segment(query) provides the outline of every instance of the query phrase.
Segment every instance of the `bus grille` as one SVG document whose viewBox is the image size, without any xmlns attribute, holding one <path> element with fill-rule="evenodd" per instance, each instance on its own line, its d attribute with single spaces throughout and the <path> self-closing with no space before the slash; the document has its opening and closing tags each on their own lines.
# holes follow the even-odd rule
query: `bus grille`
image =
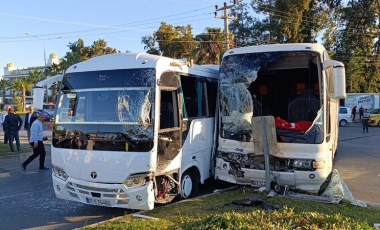
<svg viewBox="0 0 380 230">
<path fill-rule="evenodd" d="M 114 189 L 100 188 L 88 186 L 86 186 L 69 182 L 66 187 L 66 189 L 70 192 L 71 196 L 77 199 L 79 198 L 78 196 L 79 194 L 89 196 L 91 196 L 95 198 L 105 198 L 112 199 L 125 200 L 129 199 L 129 197 L 125 192 L 123 189 Z"/>
</svg>

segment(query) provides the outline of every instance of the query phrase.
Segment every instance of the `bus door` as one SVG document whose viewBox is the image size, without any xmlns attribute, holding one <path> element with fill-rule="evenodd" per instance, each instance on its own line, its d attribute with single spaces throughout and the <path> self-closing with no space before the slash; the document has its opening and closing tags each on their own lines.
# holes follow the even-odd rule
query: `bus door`
<svg viewBox="0 0 380 230">
<path fill-rule="evenodd" d="M 159 174 L 164 171 L 171 162 L 179 153 L 182 146 L 182 140 L 181 121 L 182 113 L 180 107 L 178 96 L 179 86 L 178 78 L 176 74 L 171 72 L 163 73 L 160 83 L 160 115 L 159 120 L 158 143 L 158 159 L 157 173 Z M 174 167 L 179 169 L 179 164 L 178 167 Z"/>
</svg>

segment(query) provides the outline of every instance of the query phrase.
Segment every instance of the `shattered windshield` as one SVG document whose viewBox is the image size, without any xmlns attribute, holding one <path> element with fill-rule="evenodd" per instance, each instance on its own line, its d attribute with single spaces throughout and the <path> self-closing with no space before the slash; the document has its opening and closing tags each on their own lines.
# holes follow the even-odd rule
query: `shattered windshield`
<svg viewBox="0 0 380 230">
<path fill-rule="evenodd" d="M 122 73 L 128 73 L 127 70 L 114 72 L 98 73 L 88 76 L 88 73 L 81 73 L 81 77 L 89 78 L 88 86 L 94 86 L 97 82 L 97 88 L 85 88 L 85 80 L 81 81 L 78 76 L 74 75 L 66 77 L 65 88 L 61 92 L 57 101 L 57 109 L 53 134 L 53 146 L 61 148 L 83 149 L 118 151 L 148 151 L 153 147 L 154 103 L 154 80 L 155 76 L 153 71 L 143 71 L 135 70 L 138 74 L 123 76 Z M 74 86 L 79 89 L 73 89 Z"/>
<path fill-rule="evenodd" d="M 283 51 L 281 52 L 270 52 L 239 54 L 226 56 L 223 60 L 220 71 L 220 82 L 219 88 L 220 92 L 221 136 L 225 138 L 230 139 L 247 142 L 252 140 L 252 127 L 251 122 L 252 116 L 273 116 L 276 120 L 276 126 L 279 139 L 278 142 L 316 143 L 323 139 L 323 131 L 322 127 L 323 116 L 317 116 L 318 112 L 322 109 L 321 105 L 320 86 L 320 75 L 318 69 L 319 58 L 317 54 L 309 51 Z M 312 141 L 305 141 L 307 132 L 318 133 L 316 138 Z M 280 130 L 284 127 L 277 126 L 280 120 L 284 124 L 289 125 L 286 130 Z M 290 136 L 295 138 L 282 138 L 282 136 Z M 298 127 L 293 130 L 292 127 Z"/>
<path fill-rule="evenodd" d="M 228 56 L 223 59 L 222 65 L 220 71 L 220 110 L 222 117 L 222 135 L 227 138 L 236 139 L 233 137 L 245 136 L 244 140 L 249 142 L 250 138 L 247 136 L 252 132 L 251 119 L 254 114 L 254 102 L 251 94 L 248 89 L 251 83 L 257 79 L 258 72 L 262 66 L 265 67 L 266 63 L 278 58 L 280 54 L 272 53 L 256 53 L 254 54 L 234 55 Z"/>
</svg>

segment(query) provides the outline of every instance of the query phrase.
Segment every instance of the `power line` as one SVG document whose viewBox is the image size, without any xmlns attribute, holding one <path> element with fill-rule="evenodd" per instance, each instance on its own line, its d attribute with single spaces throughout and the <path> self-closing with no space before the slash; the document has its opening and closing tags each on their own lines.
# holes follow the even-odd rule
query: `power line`
<svg viewBox="0 0 380 230">
<path fill-rule="evenodd" d="M 36 35 L 46 40 L 46 37 L 55 36 L 64 36 L 68 34 L 72 35 L 73 34 L 77 34 L 97 31 L 101 31 L 113 29 L 114 30 L 121 30 L 122 32 L 129 31 L 142 30 L 146 30 L 139 27 L 135 27 L 127 29 L 127 26 L 135 25 L 140 26 L 152 24 L 159 22 L 153 20 L 164 19 L 168 19 L 179 15 L 183 16 L 183 15 L 192 13 L 211 8 L 213 7 L 204 7 L 206 8 L 201 8 L 193 10 L 166 16 L 153 18 L 152 19 L 142 20 L 137 21 L 124 24 L 115 25 L 111 26 L 96 25 L 84 23 L 76 22 L 72 22 L 68 21 L 51 19 L 36 17 L 31 17 L 20 15 L 16 15 L 0 13 L 0 15 L 16 16 L 24 18 L 40 20 L 45 21 L 52 21 L 61 23 L 72 24 L 84 25 L 89 26 L 96 27 L 96 29 L 91 29 L 74 31 L 57 33 L 45 34 Z M 192 15 L 187 17 L 174 18 L 169 20 L 176 20 L 188 18 L 192 17 L 192 18 L 205 15 L 206 14 L 210 14 L 214 13 L 210 11 L 209 13 L 205 13 L 196 15 Z M 12 37 L 0 37 L 0 39 L 23 39 L 27 36 L 14 36 Z"/>
</svg>

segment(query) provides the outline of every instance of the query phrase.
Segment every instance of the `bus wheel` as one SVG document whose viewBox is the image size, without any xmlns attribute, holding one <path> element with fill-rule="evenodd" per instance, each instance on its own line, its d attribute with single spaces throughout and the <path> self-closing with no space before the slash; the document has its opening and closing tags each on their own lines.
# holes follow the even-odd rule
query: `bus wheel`
<svg viewBox="0 0 380 230">
<path fill-rule="evenodd" d="M 194 174 L 191 170 L 187 170 L 182 176 L 181 185 L 181 198 L 186 199 L 197 195 L 198 191 L 198 187 L 199 183 L 195 173 Z"/>
</svg>

